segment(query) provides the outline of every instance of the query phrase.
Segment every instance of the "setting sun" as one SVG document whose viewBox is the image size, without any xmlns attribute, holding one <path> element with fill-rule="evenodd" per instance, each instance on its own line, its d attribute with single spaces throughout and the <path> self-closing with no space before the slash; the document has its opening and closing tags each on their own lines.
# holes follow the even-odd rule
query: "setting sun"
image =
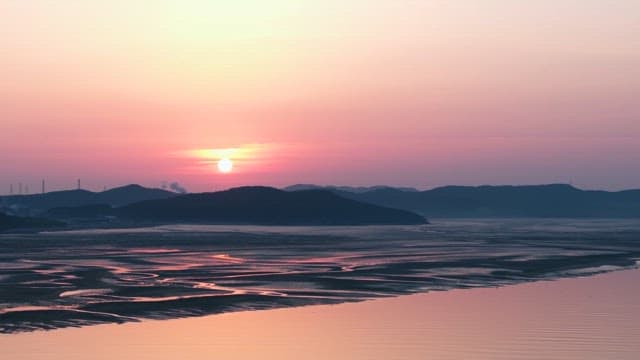
<svg viewBox="0 0 640 360">
<path fill-rule="evenodd" d="M 217 164 L 217 167 L 220 172 L 224 173 L 228 173 L 232 171 L 233 167 L 233 163 L 231 159 L 227 158 L 222 158 L 224 159 L 219 160 Z"/>
</svg>

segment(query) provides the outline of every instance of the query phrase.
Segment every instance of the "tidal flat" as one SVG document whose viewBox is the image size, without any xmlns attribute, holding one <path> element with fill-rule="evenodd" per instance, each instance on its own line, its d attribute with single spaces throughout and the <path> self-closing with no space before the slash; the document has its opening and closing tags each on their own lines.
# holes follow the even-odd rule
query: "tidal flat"
<svg viewBox="0 0 640 360">
<path fill-rule="evenodd" d="M 112 323 L 135 322 L 152 319 L 167 319 L 252 310 L 353 302 L 425 292 L 502 286 L 534 281 L 583 276 L 636 267 L 640 256 L 640 222 L 632 220 L 550 220 L 546 219 L 476 220 L 441 220 L 422 226 L 286 227 L 179 225 L 132 229 L 98 229 L 32 234 L 0 234 L 0 332 L 5 334 Z"/>
</svg>

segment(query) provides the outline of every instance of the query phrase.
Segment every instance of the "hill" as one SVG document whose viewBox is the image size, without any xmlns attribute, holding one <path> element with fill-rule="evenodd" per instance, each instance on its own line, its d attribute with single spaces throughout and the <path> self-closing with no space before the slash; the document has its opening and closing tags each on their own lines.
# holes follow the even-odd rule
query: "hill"
<svg viewBox="0 0 640 360">
<path fill-rule="evenodd" d="M 615 192 L 582 190 L 566 184 L 550 184 L 548 185 L 518 186 L 449 186 L 416 192 L 403 191 L 395 188 L 384 188 L 358 193 L 336 190 L 331 190 L 338 195 L 362 202 L 416 212 L 430 218 L 455 217 L 461 218 L 484 217 L 535 217 L 558 218 L 640 218 L 640 190 L 631 190 Z"/>
<path fill-rule="evenodd" d="M 37 218 L 24 217 L 20 217 L 8 215 L 0 212 L 0 232 L 11 230 L 18 230 L 16 229 L 25 230 L 49 228 L 64 226 L 65 224 L 61 222 L 53 220 Z"/>
<path fill-rule="evenodd" d="M 115 216 L 115 209 L 110 204 L 91 204 L 87 205 L 66 207 L 58 207 L 50 209 L 44 214 L 45 217 L 55 219 L 62 219 L 66 220 L 75 219 L 93 219 L 103 217 Z"/>
<path fill-rule="evenodd" d="M 148 188 L 135 184 L 128 185 L 111 189 L 101 192 L 95 193 L 96 204 L 108 204 L 115 207 L 122 206 L 141 201 L 159 199 L 166 199 L 178 195 L 178 194 L 167 190 L 154 188 Z"/>
<path fill-rule="evenodd" d="M 321 190 L 309 190 L 289 192 L 267 187 L 243 187 L 219 192 L 182 195 L 166 199 L 145 201 L 129 205 L 116 209 L 117 217 L 128 219 L 167 222 L 201 222 L 223 224 L 315 225 L 354 225 L 377 224 L 423 224 L 427 221 L 421 216 L 408 211 L 388 208 L 364 203 L 341 197 L 329 191 Z"/>
<path fill-rule="evenodd" d="M 178 195 L 175 193 L 160 189 L 145 188 L 139 185 L 133 184 L 100 192 L 93 192 L 81 189 L 51 192 L 40 194 L 4 196 L 0 197 L 0 204 L 5 210 L 15 214 L 33 215 L 42 214 L 51 209 L 65 207 L 73 207 L 102 204 L 107 204 L 113 206 L 121 206 L 145 200 L 164 199 Z"/>
<path fill-rule="evenodd" d="M 329 185 L 325 186 L 310 184 L 295 184 L 283 188 L 282 190 L 289 191 L 314 190 L 323 190 L 338 191 L 356 193 L 362 193 L 379 190 L 383 190 L 390 189 L 402 191 L 407 192 L 417 192 L 418 190 L 414 188 L 408 187 L 395 187 L 383 185 L 369 186 L 343 186 Z"/>
</svg>

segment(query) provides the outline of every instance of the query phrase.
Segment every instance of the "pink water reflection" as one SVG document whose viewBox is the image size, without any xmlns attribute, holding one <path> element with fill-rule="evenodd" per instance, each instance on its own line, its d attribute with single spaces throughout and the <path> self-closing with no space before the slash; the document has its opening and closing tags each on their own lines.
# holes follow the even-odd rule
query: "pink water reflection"
<svg viewBox="0 0 640 360">
<path fill-rule="evenodd" d="M 629 270 L 583 278 L 531 283 L 505 287 L 437 292 L 351 304 L 317 306 L 276 310 L 233 313 L 196 318 L 100 326 L 0 336 L 0 346 L 7 357 L 15 360 L 49 359 L 53 360 L 96 359 L 284 359 L 575 359 L 636 359 L 640 351 L 640 290 L 637 286 L 640 276 L 640 270 Z"/>
</svg>

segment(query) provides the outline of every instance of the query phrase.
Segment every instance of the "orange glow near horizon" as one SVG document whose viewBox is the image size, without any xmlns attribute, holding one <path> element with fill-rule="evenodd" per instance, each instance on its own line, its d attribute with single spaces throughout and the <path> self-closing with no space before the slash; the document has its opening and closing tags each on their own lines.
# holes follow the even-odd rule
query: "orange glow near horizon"
<svg viewBox="0 0 640 360">
<path fill-rule="evenodd" d="M 239 171 L 245 173 L 259 171 L 261 166 L 270 159 L 267 158 L 272 151 L 273 145 L 265 144 L 245 144 L 236 147 L 226 148 L 207 148 L 190 150 L 178 152 L 179 156 L 184 157 L 191 161 L 195 162 L 196 166 L 206 172 L 215 171 L 222 173 L 229 173 L 233 170 L 234 172 Z"/>
</svg>

